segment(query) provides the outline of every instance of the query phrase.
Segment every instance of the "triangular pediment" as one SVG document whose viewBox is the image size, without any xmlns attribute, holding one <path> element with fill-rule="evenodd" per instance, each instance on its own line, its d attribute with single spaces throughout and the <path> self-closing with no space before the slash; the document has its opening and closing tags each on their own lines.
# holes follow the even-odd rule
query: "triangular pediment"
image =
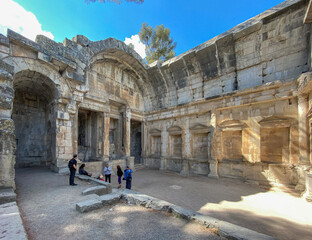
<svg viewBox="0 0 312 240">
<path fill-rule="evenodd" d="M 172 126 L 166 130 L 169 132 L 181 132 L 182 130 L 182 128 L 178 126 Z"/>
<path fill-rule="evenodd" d="M 226 121 L 222 121 L 219 125 L 221 127 L 225 127 L 236 126 L 240 126 L 244 124 L 240 121 L 238 120 L 224 120 Z"/>
<path fill-rule="evenodd" d="M 296 122 L 296 120 L 292 118 L 284 117 L 275 116 L 272 116 L 265 118 L 260 121 L 259 122 L 260 126 L 263 127 L 288 127 Z"/>
<path fill-rule="evenodd" d="M 159 129 L 152 129 L 148 132 L 151 134 L 159 134 L 160 136 L 161 132 Z"/>
<path fill-rule="evenodd" d="M 200 123 L 196 124 L 191 127 L 190 126 L 190 130 L 208 130 L 208 126 L 207 126 L 203 124 L 198 124 Z"/>
</svg>

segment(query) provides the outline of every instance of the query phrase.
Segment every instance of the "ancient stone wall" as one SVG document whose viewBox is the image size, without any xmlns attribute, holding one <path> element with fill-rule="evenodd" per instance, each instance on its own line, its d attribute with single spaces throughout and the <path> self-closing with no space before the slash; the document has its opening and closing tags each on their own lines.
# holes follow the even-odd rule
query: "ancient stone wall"
<svg viewBox="0 0 312 240">
<path fill-rule="evenodd" d="M 303 23 L 308 1 L 288 1 L 255 17 L 212 39 L 160 65 L 155 64 L 148 71 L 153 84 L 157 86 L 156 90 L 161 98 L 159 100 L 159 108 L 165 108 L 193 102 L 197 100 L 212 98 L 238 90 L 250 88 L 274 81 L 286 82 L 295 80 L 303 72 L 308 71 L 308 53 L 310 33 L 310 26 Z"/>
<path fill-rule="evenodd" d="M 8 29 L 7 37 L 0 35 L 0 187 L 14 187 L 14 166 L 49 165 L 55 172 L 67 167 L 67 163 L 74 153 L 78 153 L 81 160 L 87 161 L 92 171 L 100 172 L 104 162 L 109 161 L 115 166 L 119 162 L 133 165 L 133 156 L 136 163 L 143 163 L 148 167 L 178 172 L 185 175 L 198 174 L 213 177 L 233 177 L 260 183 L 280 183 L 288 185 L 296 185 L 298 190 L 303 188 L 305 176 L 304 167 L 311 165 L 312 92 L 311 57 L 311 25 L 303 22 L 309 0 L 289 0 L 162 64 L 156 63 L 148 66 L 136 53 L 122 42 L 112 38 L 94 42 L 79 34 L 71 40 L 65 39 L 63 43 L 57 43 L 43 36 L 38 36 L 34 42 Z"/>
</svg>

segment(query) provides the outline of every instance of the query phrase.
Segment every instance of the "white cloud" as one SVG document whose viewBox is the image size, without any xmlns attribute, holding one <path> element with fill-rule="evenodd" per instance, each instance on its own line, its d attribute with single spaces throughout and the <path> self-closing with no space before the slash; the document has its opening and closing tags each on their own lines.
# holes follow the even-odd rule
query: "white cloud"
<svg viewBox="0 0 312 240">
<path fill-rule="evenodd" d="M 146 57 L 145 50 L 145 45 L 140 41 L 139 36 L 137 33 L 136 35 L 132 35 L 131 38 L 125 38 L 125 44 L 127 44 L 127 45 L 131 43 L 134 45 L 134 50 L 144 59 Z"/>
<path fill-rule="evenodd" d="M 54 40 L 53 33 L 42 30 L 42 27 L 35 15 L 31 12 L 27 11 L 21 6 L 17 3 L 12 0 L 0 0 L 0 33 L 6 35 L 8 28 L 32 40 L 35 40 L 36 35 L 44 35 Z"/>
</svg>

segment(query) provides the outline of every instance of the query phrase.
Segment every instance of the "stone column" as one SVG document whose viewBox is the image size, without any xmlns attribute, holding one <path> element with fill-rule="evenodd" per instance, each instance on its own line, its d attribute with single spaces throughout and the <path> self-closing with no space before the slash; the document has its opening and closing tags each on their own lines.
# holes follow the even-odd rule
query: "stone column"
<svg viewBox="0 0 312 240">
<path fill-rule="evenodd" d="M 299 95 L 298 98 L 298 110 L 299 130 L 299 163 L 303 165 L 308 164 L 309 164 L 308 157 L 308 137 L 307 120 L 308 102 L 307 97 L 303 95 Z"/>
<path fill-rule="evenodd" d="M 128 107 L 124 113 L 124 124 L 125 128 L 124 137 L 125 141 L 124 142 L 125 154 L 126 156 L 130 156 L 130 143 L 131 125 L 131 111 Z"/>
<path fill-rule="evenodd" d="M 142 148 L 141 154 L 141 158 L 140 162 L 141 161 L 140 163 L 144 165 L 144 161 L 145 153 L 144 149 L 146 144 L 145 143 L 145 131 L 144 133 L 145 129 L 145 123 L 144 120 L 141 124 L 141 150 Z"/>
<path fill-rule="evenodd" d="M 167 168 L 167 156 L 168 138 L 168 133 L 166 129 L 166 125 L 164 124 L 161 134 L 161 148 L 160 165 L 160 169 L 158 170 L 166 170 Z"/>
<path fill-rule="evenodd" d="M 0 180 L 0 188 L 15 188 L 15 184 L 14 180 L 15 176 L 15 171 L 14 169 L 15 161 L 16 139 L 14 131 L 15 131 L 15 126 L 13 121 L 11 118 L 14 98 L 13 81 L 14 67 L 5 63 L 0 60 L 0 95 L 2 96 L 0 99 Z"/>
<path fill-rule="evenodd" d="M 189 123 L 188 119 L 187 118 L 185 127 L 182 131 L 182 165 L 182 169 L 180 173 L 182 175 L 189 175 L 189 166 L 190 148 L 190 142 Z"/>
<path fill-rule="evenodd" d="M 79 154 L 78 153 L 78 112 L 77 110 L 73 116 L 73 134 L 72 138 L 73 142 L 73 153 Z"/>
<path fill-rule="evenodd" d="M 110 124 L 110 117 L 107 116 L 107 114 L 103 114 L 104 124 L 103 123 L 104 133 L 104 140 L 103 138 L 104 146 L 104 151 L 103 149 L 104 157 L 104 161 L 108 161 L 109 159 L 110 142 L 109 141 Z"/>
</svg>

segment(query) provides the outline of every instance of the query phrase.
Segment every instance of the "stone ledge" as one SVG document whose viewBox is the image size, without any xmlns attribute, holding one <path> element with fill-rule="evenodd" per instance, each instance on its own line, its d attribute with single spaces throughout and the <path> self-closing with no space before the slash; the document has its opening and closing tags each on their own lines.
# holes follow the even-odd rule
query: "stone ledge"
<svg viewBox="0 0 312 240">
<path fill-rule="evenodd" d="M 116 203 L 121 199 L 125 199 L 128 204 L 133 204 L 160 211 L 168 212 L 176 216 L 180 217 L 189 221 L 193 221 L 202 225 L 208 228 L 217 229 L 219 234 L 223 237 L 231 239 L 242 240 L 274 240 L 274 238 L 270 236 L 256 232 L 246 228 L 242 227 L 223 221 L 207 216 L 201 214 L 181 207 L 159 199 L 143 194 L 130 190 L 125 189 L 125 190 L 118 191 L 112 194 L 106 195 L 90 200 L 79 203 L 77 203 L 76 207 L 77 211 L 81 212 L 85 212 L 101 208 L 105 205 L 108 205 Z"/>
<path fill-rule="evenodd" d="M 108 194 L 108 188 L 107 190 L 106 186 L 96 186 L 94 187 L 88 188 L 83 191 L 82 194 L 82 195 L 86 195 L 95 194 L 100 196 L 106 194 Z"/>
<path fill-rule="evenodd" d="M 81 180 L 90 181 L 92 181 L 98 184 L 103 185 L 107 188 L 107 194 L 112 193 L 112 187 L 110 183 L 105 182 L 101 180 L 99 180 L 95 178 L 84 175 L 81 175 L 77 174 L 76 177 L 77 177 Z"/>
<path fill-rule="evenodd" d="M 76 210 L 80 212 L 81 213 L 87 212 L 98 209 L 103 207 L 103 205 L 100 199 L 96 198 L 95 198 L 93 199 L 92 199 L 77 203 L 76 206 Z"/>
<path fill-rule="evenodd" d="M 16 195 L 13 190 L 12 188 L 7 188 L 9 189 L 0 189 L 0 205 L 3 204 L 11 202 L 15 202 L 16 200 Z"/>
<path fill-rule="evenodd" d="M 99 200 L 102 202 L 103 206 L 115 204 L 119 201 L 121 197 L 121 193 L 116 192 L 116 193 L 109 194 L 105 195 L 99 197 Z"/>
</svg>

